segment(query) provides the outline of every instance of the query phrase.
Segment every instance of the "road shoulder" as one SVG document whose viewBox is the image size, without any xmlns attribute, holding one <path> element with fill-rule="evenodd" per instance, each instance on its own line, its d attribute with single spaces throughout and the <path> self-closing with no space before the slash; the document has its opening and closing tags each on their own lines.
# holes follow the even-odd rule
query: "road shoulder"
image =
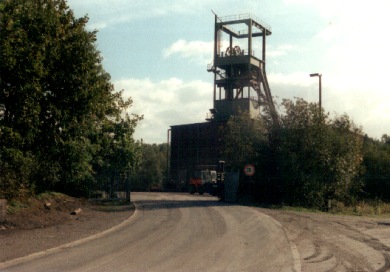
<svg viewBox="0 0 390 272">
<path fill-rule="evenodd" d="M 71 211 L 67 211 L 67 217 L 64 221 L 44 227 L 37 226 L 33 228 L 3 228 L 0 232 L 1 247 L 0 264 L 5 262 L 41 252 L 45 252 L 50 249 L 55 248 L 77 241 L 98 235 L 106 231 L 116 227 L 130 218 L 134 213 L 135 209 L 133 204 L 121 205 L 122 206 L 108 205 L 102 208 L 91 202 L 83 202 L 81 206 L 81 212 L 76 215 L 70 215 Z"/>
</svg>

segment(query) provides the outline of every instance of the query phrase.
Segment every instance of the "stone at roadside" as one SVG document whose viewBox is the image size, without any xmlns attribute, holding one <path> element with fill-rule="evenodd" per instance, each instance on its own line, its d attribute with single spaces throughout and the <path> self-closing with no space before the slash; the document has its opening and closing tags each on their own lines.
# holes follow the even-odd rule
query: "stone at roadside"
<svg viewBox="0 0 390 272">
<path fill-rule="evenodd" d="M 81 208 L 76 209 L 75 211 L 71 212 L 71 215 L 76 215 L 80 213 L 81 213 L 82 209 L 81 211 Z"/>
</svg>

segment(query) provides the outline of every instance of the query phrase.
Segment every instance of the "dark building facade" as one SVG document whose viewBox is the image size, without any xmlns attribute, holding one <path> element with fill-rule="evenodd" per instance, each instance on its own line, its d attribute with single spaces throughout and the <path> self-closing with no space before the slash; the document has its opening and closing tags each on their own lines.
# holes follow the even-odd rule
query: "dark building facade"
<svg viewBox="0 0 390 272">
<path fill-rule="evenodd" d="M 172 180 L 176 185 L 176 189 L 185 189 L 185 188 L 190 177 L 195 170 L 204 169 L 214 170 L 219 160 L 223 159 L 222 149 L 224 123 L 213 121 L 209 122 L 199 123 L 181 125 L 171 126 L 170 137 L 170 175 Z"/>
</svg>

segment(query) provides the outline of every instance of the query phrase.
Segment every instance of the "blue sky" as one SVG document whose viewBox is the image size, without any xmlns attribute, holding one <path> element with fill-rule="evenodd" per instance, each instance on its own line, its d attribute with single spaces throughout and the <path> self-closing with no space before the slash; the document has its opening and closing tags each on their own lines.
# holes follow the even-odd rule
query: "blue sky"
<svg viewBox="0 0 390 272">
<path fill-rule="evenodd" d="M 363 1 L 337 0 L 318 1 L 314 0 L 244 0 L 240 1 L 224 0 L 144 0 L 68 0 L 68 4 L 77 17 L 89 15 L 88 30 L 98 30 L 97 47 L 104 59 L 103 66 L 110 75 L 116 90 L 124 90 L 125 97 L 132 97 L 134 102 L 130 112 L 145 115 L 135 131 L 135 138 L 148 143 L 165 143 L 168 126 L 204 121 L 209 110 L 212 106 L 213 85 L 213 75 L 205 70 L 212 59 L 214 17 L 212 10 L 220 16 L 251 13 L 269 24 L 273 34 L 267 38 L 267 74 L 272 94 L 279 103 L 284 98 L 300 97 L 310 102 L 318 102 L 318 78 L 310 78 L 309 73 L 321 72 L 323 82 L 322 107 L 333 116 L 347 114 L 371 137 L 379 139 L 385 133 L 390 134 L 390 90 L 388 82 L 390 67 L 390 40 L 387 35 L 390 24 L 390 1 L 382 0 Z"/>
</svg>

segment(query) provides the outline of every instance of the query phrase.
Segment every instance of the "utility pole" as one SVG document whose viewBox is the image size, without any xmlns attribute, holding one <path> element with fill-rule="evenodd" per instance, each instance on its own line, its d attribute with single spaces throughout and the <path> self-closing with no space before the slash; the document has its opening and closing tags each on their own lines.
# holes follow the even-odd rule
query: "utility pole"
<svg viewBox="0 0 390 272">
<path fill-rule="evenodd" d="M 322 81 L 321 83 L 322 78 L 322 74 L 318 73 L 314 73 L 310 74 L 310 77 L 318 77 L 319 79 L 319 109 L 320 115 L 321 117 L 322 109 Z"/>
</svg>

